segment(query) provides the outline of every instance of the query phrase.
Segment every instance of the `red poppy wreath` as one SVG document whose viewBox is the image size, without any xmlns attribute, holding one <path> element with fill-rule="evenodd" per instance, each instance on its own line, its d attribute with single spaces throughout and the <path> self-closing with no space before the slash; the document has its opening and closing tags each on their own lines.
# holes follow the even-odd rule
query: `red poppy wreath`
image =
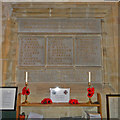
<svg viewBox="0 0 120 120">
<path fill-rule="evenodd" d="M 69 102 L 71 104 L 78 104 L 78 100 L 76 99 L 70 99 Z"/>
<path fill-rule="evenodd" d="M 41 104 L 51 104 L 52 102 L 53 101 L 49 98 L 44 98 L 41 102 Z"/>
</svg>

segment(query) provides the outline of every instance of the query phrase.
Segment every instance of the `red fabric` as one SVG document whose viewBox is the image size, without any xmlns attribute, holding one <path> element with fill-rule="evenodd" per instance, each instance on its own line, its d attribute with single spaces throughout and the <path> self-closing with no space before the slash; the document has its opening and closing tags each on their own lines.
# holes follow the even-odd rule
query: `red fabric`
<svg viewBox="0 0 120 120">
<path fill-rule="evenodd" d="M 44 98 L 41 102 L 41 104 L 51 104 L 52 102 L 53 101 L 49 98 Z"/>
<path fill-rule="evenodd" d="M 76 99 L 70 99 L 69 102 L 71 104 L 78 104 L 78 100 Z"/>
<path fill-rule="evenodd" d="M 28 90 L 25 86 L 22 90 L 22 95 L 29 95 L 30 93 L 29 87 Z"/>
</svg>

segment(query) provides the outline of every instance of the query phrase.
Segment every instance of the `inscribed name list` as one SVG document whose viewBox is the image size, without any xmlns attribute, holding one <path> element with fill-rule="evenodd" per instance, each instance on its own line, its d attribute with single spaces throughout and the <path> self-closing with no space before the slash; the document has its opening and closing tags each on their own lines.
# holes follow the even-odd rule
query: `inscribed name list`
<svg viewBox="0 0 120 120">
<path fill-rule="evenodd" d="M 18 61 L 19 66 L 38 66 L 45 65 L 45 42 L 43 37 L 37 36 L 19 36 L 19 63 Z"/>
<path fill-rule="evenodd" d="M 47 40 L 47 65 L 59 65 L 57 66 L 61 65 L 65 65 L 65 66 L 69 65 L 73 65 L 73 41 L 72 37 L 48 37 Z"/>
<path fill-rule="evenodd" d="M 76 66 L 101 66 L 101 58 L 102 60 L 101 55 L 101 36 L 80 36 L 76 38 L 75 43 L 75 62 Z"/>
</svg>

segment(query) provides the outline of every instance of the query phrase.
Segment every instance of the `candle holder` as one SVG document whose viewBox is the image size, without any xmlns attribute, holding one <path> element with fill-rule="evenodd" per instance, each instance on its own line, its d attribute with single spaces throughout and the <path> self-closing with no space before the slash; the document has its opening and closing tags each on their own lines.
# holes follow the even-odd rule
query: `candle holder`
<svg viewBox="0 0 120 120">
<path fill-rule="evenodd" d="M 92 104 L 93 103 L 91 99 L 91 97 L 89 97 L 89 102 L 88 100 L 87 104 Z M 88 82 L 88 86 L 90 90 L 91 87 L 91 82 Z M 89 94 L 89 93 L 88 92 L 88 94 Z"/>
<path fill-rule="evenodd" d="M 28 96 L 25 92 L 25 101 L 21 104 L 28 104 L 29 103 L 27 99 L 28 99 Z M 25 91 L 27 91 L 28 87 L 27 89 L 28 83 L 29 82 L 25 82 L 25 88 L 26 86 Z M 23 87 L 23 89 L 24 89 L 24 88 Z"/>
</svg>

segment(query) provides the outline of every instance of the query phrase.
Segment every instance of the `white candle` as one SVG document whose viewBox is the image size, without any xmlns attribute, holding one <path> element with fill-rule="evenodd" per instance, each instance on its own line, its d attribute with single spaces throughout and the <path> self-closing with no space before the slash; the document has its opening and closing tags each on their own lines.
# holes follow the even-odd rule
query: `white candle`
<svg viewBox="0 0 120 120">
<path fill-rule="evenodd" d="M 26 82 L 28 82 L 28 72 L 26 72 Z"/>
<path fill-rule="evenodd" d="M 91 72 L 89 72 L 89 82 L 91 82 Z"/>
</svg>

